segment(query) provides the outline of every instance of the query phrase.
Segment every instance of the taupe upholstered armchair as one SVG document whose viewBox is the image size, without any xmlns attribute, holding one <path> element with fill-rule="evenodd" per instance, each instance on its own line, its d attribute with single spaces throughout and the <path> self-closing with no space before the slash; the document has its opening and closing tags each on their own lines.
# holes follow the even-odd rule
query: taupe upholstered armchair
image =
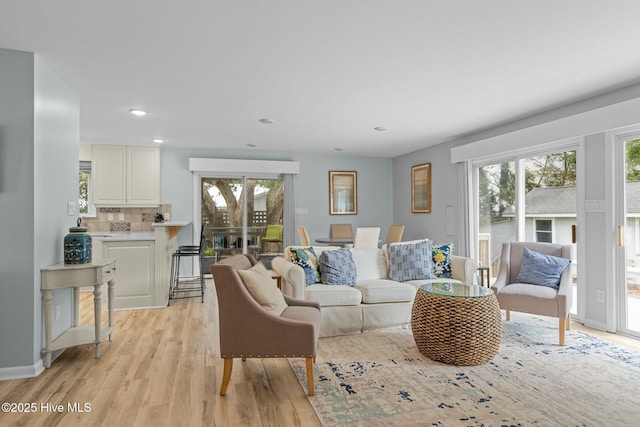
<svg viewBox="0 0 640 427">
<path fill-rule="evenodd" d="M 234 255 L 211 266 L 218 300 L 220 348 L 221 356 L 224 360 L 224 371 L 219 395 L 225 395 L 230 380 L 234 358 L 285 358 L 302 357 L 306 359 L 308 394 L 314 395 L 313 365 L 320 332 L 320 307 L 317 303 L 293 299 L 283 295 L 287 308 L 278 316 L 266 310 L 254 298 L 245 285 L 238 271 L 251 269 L 257 262 L 252 255 Z"/>
<path fill-rule="evenodd" d="M 565 245 L 549 243 L 529 242 L 503 243 L 499 270 L 497 278 L 492 287 L 497 297 L 500 308 L 506 310 L 506 319 L 510 321 L 510 310 L 559 318 L 559 345 L 564 346 L 565 329 L 570 330 L 570 311 L 573 296 L 572 285 L 571 268 L 567 267 L 561 275 L 558 290 L 550 287 L 517 282 L 523 258 L 524 248 L 543 254 L 562 258 L 571 259 L 571 245 Z"/>
</svg>

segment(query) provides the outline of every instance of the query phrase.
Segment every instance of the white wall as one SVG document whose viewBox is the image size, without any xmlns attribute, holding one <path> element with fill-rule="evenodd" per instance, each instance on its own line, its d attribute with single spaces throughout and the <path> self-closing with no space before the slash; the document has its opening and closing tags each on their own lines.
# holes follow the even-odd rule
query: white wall
<svg viewBox="0 0 640 427">
<path fill-rule="evenodd" d="M 32 53 L 0 49 L 0 218 L 0 233 L 3 242 L 0 259 L 0 342 L 4 343 L 0 348 L 0 378 L 35 375 L 42 367 L 41 353 L 43 340 L 42 309 L 40 286 L 40 267 L 63 261 L 62 250 L 63 237 L 74 223 L 74 217 L 66 216 L 66 201 L 78 199 L 78 136 L 79 110 L 77 95 Z M 55 332 L 60 333 L 70 325 L 70 292 L 62 291 L 54 294 L 54 304 L 60 304 L 64 317 L 53 326 Z"/>
</svg>

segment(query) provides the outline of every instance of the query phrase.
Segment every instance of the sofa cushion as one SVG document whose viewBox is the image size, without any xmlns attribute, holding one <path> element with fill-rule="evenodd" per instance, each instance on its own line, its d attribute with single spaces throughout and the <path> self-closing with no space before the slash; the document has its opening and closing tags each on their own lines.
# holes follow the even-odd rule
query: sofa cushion
<svg viewBox="0 0 640 427">
<path fill-rule="evenodd" d="M 250 294 L 265 310 L 279 317 L 288 306 L 284 299 L 281 290 L 277 288 L 276 284 L 272 278 L 270 273 L 262 263 L 258 263 L 249 269 L 243 270 L 238 270 L 239 275 Z"/>
<path fill-rule="evenodd" d="M 560 279 L 562 274 L 569 264 L 570 260 L 565 258 L 542 254 L 531 250 L 525 247 L 524 250 L 520 270 L 515 282 L 525 283 L 553 288 L 559 288 Z"/>
<path fill-rule="evenodd" d="M 411 285 L 387 279 L 370 279 L 368 280 L 359 280 L 355 287 L 362 292 L 362 303 L 378 303 L 401 302 L 406 302 L 413 301 L 417 289 Z"/>
<path fill-rule="evenodd" d="M 354 285 L 357 281 L 356 265 L 350 250 L 346 248 L 342 248 L 337 250 L 323 251 L 320 256 L 319 261 L 322 283 L 329 285 Z"/>
<path fill-rule="evenodd" d="M 452 243 L 443 244 L 433 245 L 432 249 L 434 268 L 434 273 L 435 277 L 442 278 L 452 278 L 451 257 L 452 253 L 454 244 Z"/>
<path fill-rule="evenodd" d="M 305 287 L 305 300 L 317 302 L 322 306 L 344 306 L 359 305 L 362 301 L 362 293 L 354 287 L 343 285 L 328 286 L 323 284 L 316 284 Z"/>
<path fill-rule="evenodd" d="M 308 285 L 321 282 L 318 259 L 312 246 L 306 248 L 289 248 L 291 262 L 302 267 L 305 273 L 305 284 Z"/>
<path fill-rule="evenodd" d="M 356 266 L 357 277 L 359 282 L 363 280 L 374 279 L 384 279 L 388 277 L 387 264 L 382 249 L 376 248 L 351 248 L 350 250 L 354 259 Z"/>
<path fill-rule="evenodd" d="M 389 278 L 401 282 L 409 280 L 426 279 L 435 278 L 433 271 L 432 242 L 428 238 L 421 241 L 392 243 L 388 245 L 390 267 L 389 270 Z"/>
<path fill-rule="evenodd" d="M 417 289 L 421 286 L 426 284 L 433 283 L 462 283 L 461 281 L 456 279 L 450 278 L 437 278 L 433 279 L 426 279 L 412 280 L 403 282 L 403 283 L 412 285 Z"/>
</svg>

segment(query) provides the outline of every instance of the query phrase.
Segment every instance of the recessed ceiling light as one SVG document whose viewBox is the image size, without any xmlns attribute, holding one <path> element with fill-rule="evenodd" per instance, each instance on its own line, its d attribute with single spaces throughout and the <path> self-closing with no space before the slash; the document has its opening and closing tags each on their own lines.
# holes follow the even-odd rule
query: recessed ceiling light
<svg viewBox="0 0 640 427">
<path fill-rule="evenodd" d="M 247 143 L 246 145 L 249 147 L 257 147 L 257 145 L 252 143 Z"/>
<path fill-rule="evenodd" d="M 374 130 L 382 132 L 382 131 L 386 131 L 387 129 L 387 128 L 380 126 L 376 127 L 375 126 Z"/>
<path fill-rule="evenodd" d="M 333 149 L 336 151 L 344 151 L 344 149 L 342 148 L 337 147 Z"/>
<path fill-rule="evenodd" d="M 155 144 L 156 143 L 160 144 L 165 142 L 165 140 L 160 138 L 155 138 L 152 140 Z"/>
<path fill-rule="evenodd" d="M 144 116 L 147 114 L 146 111 L 138 109 L 129 109 L 130 113 L 136 116 Z"/>
<path fill-rule="evenodd" d="M 268 118 L 262 118 L 258 121 L 264 124 L 272 124 L 276 121 L 274 119 Z"/>
</svg>

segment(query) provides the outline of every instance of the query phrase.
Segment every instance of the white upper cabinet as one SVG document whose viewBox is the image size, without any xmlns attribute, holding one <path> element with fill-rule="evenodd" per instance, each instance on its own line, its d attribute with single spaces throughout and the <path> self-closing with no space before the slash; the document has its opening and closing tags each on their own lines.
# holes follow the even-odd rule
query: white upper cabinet
<svg viewBox="0 0 640 427">
<path fill-rule="evenodd" d="M 95 205 L 129 205 L 142 206 L 157 205 L 161 204 L 160 195 L 160 153 L 159 148 L 93 145 L 92 178 L 93 200 Z"/>
</svg>

